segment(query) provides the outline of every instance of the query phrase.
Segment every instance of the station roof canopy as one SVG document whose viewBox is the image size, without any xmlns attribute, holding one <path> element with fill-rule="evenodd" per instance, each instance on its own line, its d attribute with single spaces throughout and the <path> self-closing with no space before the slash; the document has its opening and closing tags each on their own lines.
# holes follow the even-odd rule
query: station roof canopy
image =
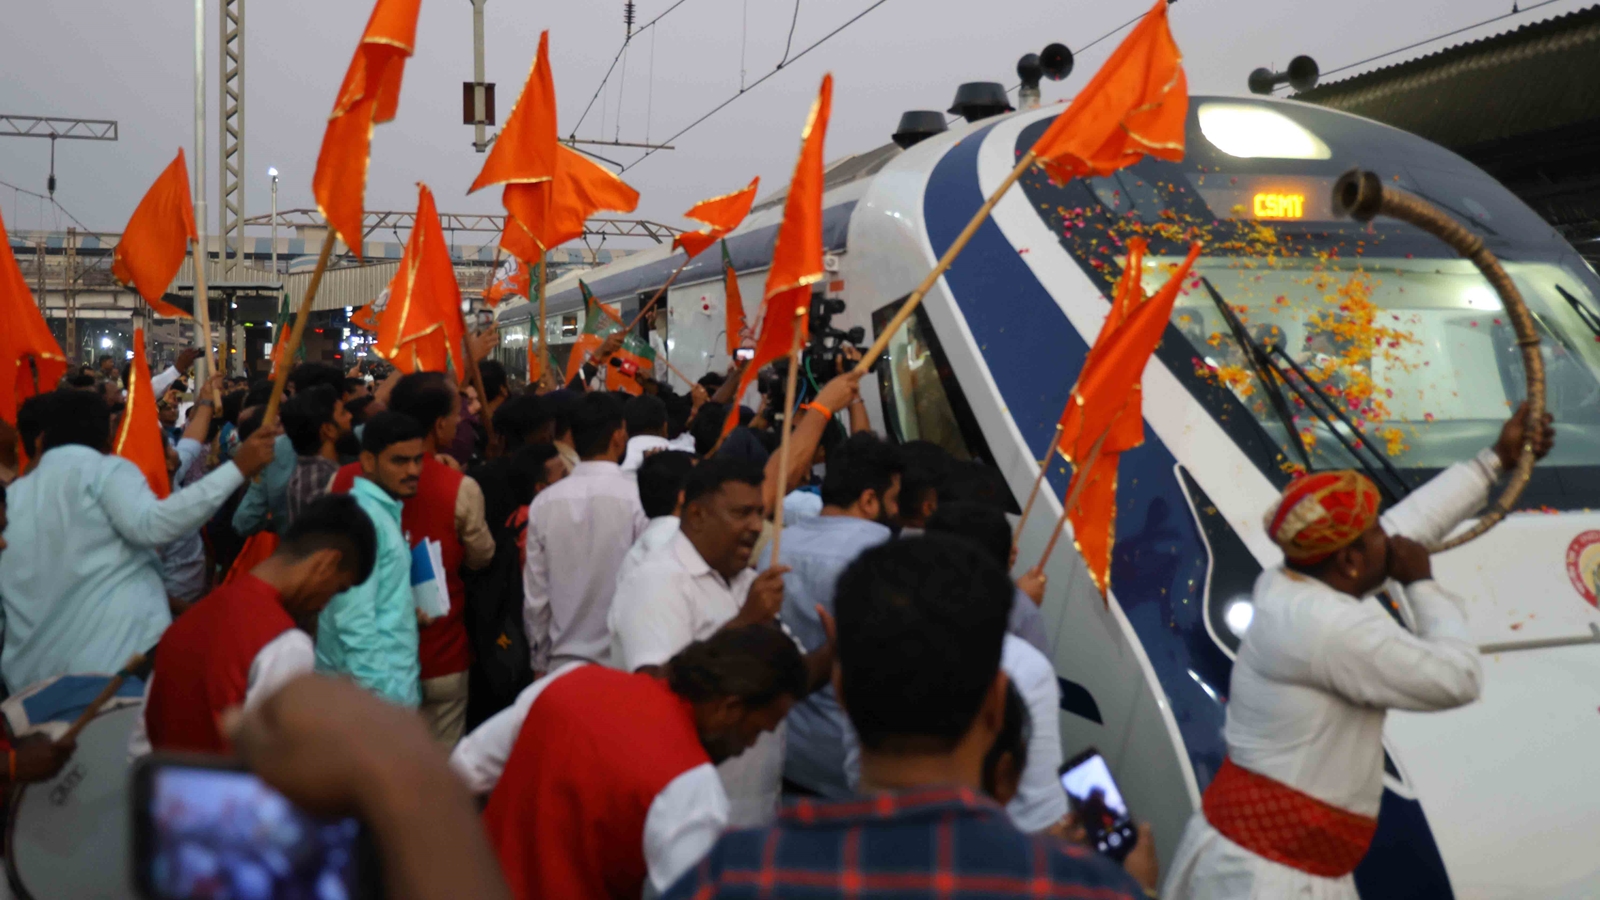
<svg viewBox="0 0 1600 900">
<path fill-rule="evenodd" d="M 1591 261 L 1600 260 L 1600 88 L 1600 6 L 1594 6 L 1338 81 L 1329 82 L 1295 95 L 1296 99 L 1360 115 L 1409 131 L 1457 152 L 1489 172 L 1553 224 Z"/>
</svg>

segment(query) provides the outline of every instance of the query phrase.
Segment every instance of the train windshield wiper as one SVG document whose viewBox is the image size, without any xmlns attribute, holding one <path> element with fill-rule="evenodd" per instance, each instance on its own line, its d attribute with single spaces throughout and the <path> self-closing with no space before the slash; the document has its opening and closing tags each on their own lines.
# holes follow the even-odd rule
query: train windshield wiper
<svg viewBox="0 0 1600 900">
<path fill-rule="evenodd" d="M 1375 484 L 1395 502 L 1409 494 L 1409 486 L 1383 451 L 1345 415 L 1339 405 L 1326 395 L 1318 384 L 1278 344 L 1264 349 L 1252 339 L 1235 313 L 1208 279 L 1203 277 L 1202 282 L 1251 366 L 1272 408 L 1286 430 L 1286 439 L 1296 450 L 1307 472 L 1315 470 L 1287 402 L 1279 388 L 1280 383 L 1293 392 L 1304 408 L 1315 415 Z"/>
<path fill-rule="evenodd" d="M 1600 339 L 1600 316 L 1558 283 L 1555 288 L 1571 307 L 1576 314 L 1596 337 Z"/>
</svg>

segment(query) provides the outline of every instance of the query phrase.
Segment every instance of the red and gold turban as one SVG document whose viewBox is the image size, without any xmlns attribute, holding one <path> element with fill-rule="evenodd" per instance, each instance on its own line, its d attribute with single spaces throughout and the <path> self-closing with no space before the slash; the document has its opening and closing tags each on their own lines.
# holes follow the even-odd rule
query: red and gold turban
<svg viewBox="0 0 1600 900">
<path fill-rule="evenodd" d="M 1287 487 L 1277 505 L 1268 514 L 1265 523 L 1268 536 L 1283 549 L 1286 558 L 1294 563 L 1315 564 L 1354 542 L 1378 520 L 1379 494 L 1371 479 L 1354 471 L 1346 470 L 1308 474 L 1296 477 Z"/>
</svg>

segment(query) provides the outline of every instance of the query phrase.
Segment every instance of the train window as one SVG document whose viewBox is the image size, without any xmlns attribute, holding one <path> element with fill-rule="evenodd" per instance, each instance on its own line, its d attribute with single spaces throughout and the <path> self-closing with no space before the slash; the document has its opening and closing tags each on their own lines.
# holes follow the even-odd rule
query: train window
<svg viewBox="0 0 1600 900">
<path fill-rule="evenodd" d="M 923 309 L 919 308 L 890 341 L 885 356 L 888 376 L 878 378 L 887 428 L 897 443 L 926 440 L 939 445 L 960 460 L 980 459 L 992 463 L 992 458 L 973 414 Z M 903 303 L 903 299 L 877 310 L 873 317 L 875 331 L 881 331 Z"/>
<path fill-rule="evenodd" d="M 573 314 L 562 315 L 560 323 L 560 335 L 564 338 L 575 338 L 579 335 L 578 317 L 575 313 Z"/>
</svg>

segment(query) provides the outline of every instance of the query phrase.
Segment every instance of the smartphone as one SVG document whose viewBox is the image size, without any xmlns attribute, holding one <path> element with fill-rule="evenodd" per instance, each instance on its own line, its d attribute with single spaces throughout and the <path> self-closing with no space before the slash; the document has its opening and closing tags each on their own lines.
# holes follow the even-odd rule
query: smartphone
<svg viewBox="0 0 1600 900">
<path fill-rule="evenodd" d="M 1104 854 L 1120 863 L 1132 849 L 1137 839 L 1137 830 L 1120 790 L 1104 758 L 1097 749 L 1090 747 L 1067 762 L 1060 768 L 1060 779 L 1072 809 L 1091 841 Z"/>
<path fill-rule="evenodd" d="M 328 819 L 308 815 L 235 761 L 225 758 L 153 753 L 135 763 L 132 774 L 133 850 L 134 883 L 141 897 L 151 900 L 198 900 L 245 897 L 316 897 L 325 900 L 374 900 L 382 896 L 377 856 L 367 828 L 354 818 Z"/>
<path fill-rule="evenodd" d="M 735 353 L 735 357 L 737 361 L 748 361 L 754 358 L 755 348 L 738 348 Z"/>
</svg>

